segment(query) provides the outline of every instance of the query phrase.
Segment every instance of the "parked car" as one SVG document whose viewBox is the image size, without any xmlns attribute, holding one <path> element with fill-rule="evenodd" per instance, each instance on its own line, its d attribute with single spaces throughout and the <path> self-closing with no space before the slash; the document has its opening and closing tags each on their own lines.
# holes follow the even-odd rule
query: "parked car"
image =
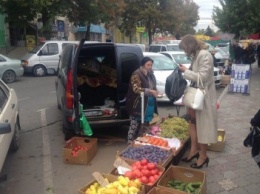
<svg viewBox="0 0 260 194">
<path fill-rule="evenodd" d="M 34 75 L 35 76 L 40 77 L 44 76 L 49 73 L 50 74 L 54 74 L 57 70 L 58 65 L 59 61 L 59 57 L 64 47 L 68 44 L 79 44 L 79 41 L 46 41 L 35 47 L 30 51 L 23 56 L 21 58 L 23 67 L 25 72 L 28 73 L 33 73 Z"/>
<path fill-rule="evenodd" d="M 57 98 L 57 107 L 62 110 L 63 129 L 66 140 L 75 135 L 83 135 L 83 128 L 80 123 L 80 116 L 84 114 L 88 121 L 91 127 L 96 128 L 101 127 L 106 128 L 110 126 L 114 126 L 129 123 L 129 115 L 127 114 L 125 101 L 131 75 L 140 65 L 143 56 L 143 52 L 139 46 L 132 44 L 108 43 L 85 43 L 84 38 L 79 45 L 69 44 L 63 50 L 58 67 L 57 77 L 55 81 L 55 85 Z M 83 112 L 81 115 L 80 108 L 81 104 L 83 107 Z"/>
<path fill-rule="evenodd" d="M 159 52 L 162 54 L 173 60 L 175 63 L 185 65 L 185 67 L 189 68 L 191 64 L 191 59 L 186 56 L 185 52 L 179 51 L 178 52 L 172 51 L 167 51 L 169 52 L 165 51 L 167 52 Z M 218 86 L 221 84 L 221 70 L 219 68 L 215 67 L 214 68 L 214 73 L 215 81 L 215 85 Z"/>
<path fill-rule="evenodd" d="M 19 117 L 18 104 L 18 100 L 15 91 L 7 86 L 0 78 L 0 172 L 1 172 L 5 159 L 9 150 L 12 151 L 17 151 L 19 147 L 19 138 L 20 124 Z"/>
<path fill-rule="evenodd" d="M 165 93 L 165 89 L 166 79 L 178 66 L 175 62 L 162 54 L 158 53 L 150 52 L 143 52 L 144 56 L 150 57 L 154 61 L 153 65 L 153 69 L 157 84 L 157 86 L 156 86 L 159 93 L 162 97 L 157 99 L 158 102 L 169 102 L 169 100 Z"/>
<path fill-rule="evenodd" d="M 24 72 L 24 70 L 22 66 L 21 60 L 16 59 L 12 59 L 1 54 L 0 55 L 0 78 L 6 83 L 11 83 L 15 81 L 19 76 L 23 76 Z"/>
<path fill-rule="evenodd" d="M 151 44 L 149 48 L 149 52 L 155 52 L 170 51 L 180 51 L 179 44 L 175 43 L 173 44 Z"/>
</svg>

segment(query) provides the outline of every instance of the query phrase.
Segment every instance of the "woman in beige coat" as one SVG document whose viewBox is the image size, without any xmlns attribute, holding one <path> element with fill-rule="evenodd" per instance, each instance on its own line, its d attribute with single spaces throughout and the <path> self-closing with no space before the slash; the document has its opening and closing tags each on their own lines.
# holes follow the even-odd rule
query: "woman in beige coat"
<svg viewBox="0 0 260 194">
<path fill-rule="evenodd" d="M 207 153 L 207 145 L 211 143 L 217 143 L 217 125 L 216 94 L 213 65 L 213 59 L 211 53 L 207 50 L 205 50 L 205 46 L 203 42 L 198 41 L 194 36 L 190 35 L 185 35 L 179 45 L 180 48 L 186 53 L 188 57 L 191 57 L 192 61 L 191 67 L 188 69 L 180 64 L 179 70 L 183 72 L 184 78 L 190 80 L 192 85 L 196 84 L 198 76 L 200 76 L 206 92 L 203 110 L 194 110 L 190 108 L 187 108 L 187 119 L 189 122 L 190 127 L 191 147 L 190 151 L 187 157 L 181 160 L 185 162 L 189 162 L 196 158 L 197 158 L 197 162 L 191 165 L 192 168 L 202 168 L 205 163 L 208 167 L 209 159 Z"/>
</svg>

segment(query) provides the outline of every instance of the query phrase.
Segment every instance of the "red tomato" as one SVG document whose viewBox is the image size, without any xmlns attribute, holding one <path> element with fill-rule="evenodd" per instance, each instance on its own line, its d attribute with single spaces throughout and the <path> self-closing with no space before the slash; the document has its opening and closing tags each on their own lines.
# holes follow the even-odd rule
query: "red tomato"
<svg viewBox="0 0 260 194">
<path fill-rule="evenodd" d="M 147 169 L 147 165 L 145 165 L 141 167 L 143 168 L 141 169 Z"/>
<path fill-rule="evenodd" d="M 146 159 L 142 159 L 140 162 L 142 166 L 143 166 L 147 165 L 148 161 Z"/>
<path fill-rule="evenodd" d="M 134 178 L 133 172 L 132 171 L 128 171 L 124 173 L 124 176 L 127 177 L 131 180 Z"/>
<path fill-rule="evenodd" d="M 154 168 L 157 166 L 153 163 L 148 163 L 147 165 L 147 169 L 150 170 L 156 169 Z"/>
<path fill-rule="evenodd" d="M 149 183 L 153 183 L 151 184 L 155 183 L 156 179 L 155 180 L 154 176 L 150 176 L 149 179 Z"/>
<path fill-rule="evenodd" d="M 157 175 L 158 173 L 158 169 L 154 169 L 150 171 L 152 175 Z"/>
<path fill-rule="evenodd" d="M 133 171 L 133 173 L 135 177 L 136 178 L 142 177 L 140 176 L 142 175 L 140 171 L 141 170 L 136 169 Z"/>
<path fill-rule="evenodd" d="M 138 161 L 133 164 L 136 166 L 140 166 L 142 164 L 140 163 L 142 162 Z"/>
<path fill-rule="evenodd" d="M 145 169 L 143 171 L 142 169 L 142 174 L 147 177 L 147 178 L 151 176 L 151 172 L 149 170 Z"/>
<path fill-rule="evenodd" d="M 155 174 L 157 175 L 154 175 L 155 180 L 158 180 L 159 176 L 160 175 Z"/>
<path fill-rule="evenodd" d="M 142 176 L 141 178 L 141 182 L 144 184 L 147 184 L 149 181 L 147 177 L 146 176 Z"/>
</svg>

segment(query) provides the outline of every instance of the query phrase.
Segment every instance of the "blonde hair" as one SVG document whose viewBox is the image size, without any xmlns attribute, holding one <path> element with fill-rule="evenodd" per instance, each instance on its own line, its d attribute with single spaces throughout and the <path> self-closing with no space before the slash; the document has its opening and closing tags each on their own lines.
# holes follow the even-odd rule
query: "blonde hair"
<svg viewBox="0 0 260 194">
<path fill-rule="evenodd" d="M 196 55 L 200 50 L 205 49 L 203 48 L 207 45 L 205 43 L 201 41 L 196 39 L 193 35 L 185 35 L 182 39 L 180 43 L 179 44 L 179 48 L 183 50 L 187 55 L 188 57 L 192 57 L 196 56 Z"/>
</svg>

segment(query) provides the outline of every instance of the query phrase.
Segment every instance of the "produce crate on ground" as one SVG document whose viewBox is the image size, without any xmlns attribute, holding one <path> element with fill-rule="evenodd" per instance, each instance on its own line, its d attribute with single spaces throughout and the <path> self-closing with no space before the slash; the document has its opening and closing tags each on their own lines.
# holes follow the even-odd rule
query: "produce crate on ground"
<svg viewBox="0 0 260 194">
<path fill-rule="evenodd" d="M 106 179 L 110 184 L 106 185 L 108 186 L 103 187 L 99 184 L 97 180 L 95 180 L 95 179 L 84 186 L 78 191 L 78 194 L 85 194 L 98 193 L 98 189 L 101 192 L 100 188 L 101 189 L 103 190 L 103 193 L 113 193 L 117 194 L 130 193 L 129 189 L 135 191 L 134 193 L 139 194 L 145 194 L 145 192 L 144 188 L 139 181 L 138 183 L 133 182 L 129 183 L 128 181 L 129 186 L 124 185 L 126 184 L 125 180 L 120 179 L 121 177 L 120 178 L 117 176 L 109 174 L 102 174 L 102 178 Z M 138 187 L 140 188 L 138 192 L 137 193 L 135 188 L 132 187 Z"/>
<path fill-rule="evenodd" d="M 223 129 L 218 129 L 218 142 L 213 144 L 209 144 L 208 146 L 208 150 L 221 152 L 222 151 L 223 151 L 225 146 L 226 138 L 225 130 Z"/>
<path fill-rule="evenodd" d="M 150 163 L 145 159 L 144 159 L 140 161 L 137 161 L 126 159 L 123 160 L 121 157 L 117 158 L 114 164 L 115 168 L 112 170 L 110 174 L 118 176 L 121 175 L 128 177 L 130 180 L 138 178 L 145 187 L 145 191 L 146 193 L 152 189 L 154 187 L 155 187 L 158 181 L 164 172 L 165 168 L 161 166 L 154 163 Z"/>
<path fill-rule="evenodd" d="M 154 188 L 150 190 L 147 194 L 174 194 L 176 193 L 168 190 L 162 189 L 164 188 L 155 187 Z"/>
<path fill-rule="evenodd" d="M 153 162 L 165 167 L 172 161 L 173 156 L 171 151 L 154 146 L 148 145 L 130 145 L 120 153 L 117 155 L 123 159 L 129 159 L 138 161 L 143 159 L 147 159 L 149 162 Z"/>
<path fill-rule="evenodd" d="M 202 171 L 197 170 L 190 168 L 178 166 L 170 166 L 165 172 L 160 179 L 157 184 L 157 187 L 170 191 L 177 194 L 194 193 L 206 194 L 206 173 Z"/>
<path fill-rule="evenodd" d="M 73 137 L 65 143 L 63 150 L 63 159 L 64 163 L 74 164 L 78 164 L 87 165 L 95 156 L 97 152 L 97 139 L 95 138 L 75 137 Z"/>
</svg>

